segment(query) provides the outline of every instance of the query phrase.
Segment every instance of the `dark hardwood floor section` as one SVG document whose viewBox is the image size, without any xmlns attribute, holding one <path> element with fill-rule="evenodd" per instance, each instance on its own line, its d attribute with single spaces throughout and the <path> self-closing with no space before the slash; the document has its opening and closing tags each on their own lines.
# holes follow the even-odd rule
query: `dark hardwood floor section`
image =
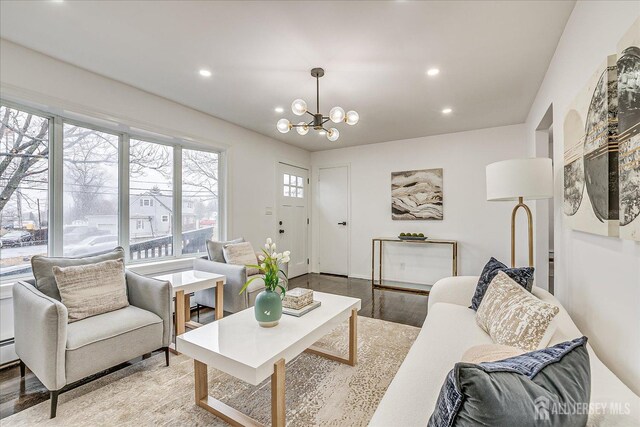
<svg viewBox="0 0 640 427">
<path fill-rule="evenodd" d="M 298 287 L 309 288 L 314 290 L 359 298 L 362 300 L 362 307 L 358 314 L 362 316 L 415 326 L 421 327 L 426 317 L 428 296 L 413 293 L 374 289 L 372 293 L 371 281 L 330 275 L 308 274 L 289 280 L 289 289 Z"/>
<path fill-rule="evenodd" d="M 420 327 L 426 318 L 428 296 L 385 290 L 372 290 L 370 282 L 366 280 L 334 276 L 314 274 L 309 274 L 291 279 L 289 283 L 289 289 L 300 287 L 313 289 L 319 291 L 360 298 L 362 302 L 362 307 L 358 314 L 363 316 Z M 7 417 L 49 399 L 49 392 L 28 369 L 24 380 L 21 379 L 18 364 L 0 370 L 0 419 Z M 94 375 L 69 387 L 74 388 L 100 377 L 124 368 L 140 361 L 142 357 L 135 359 Z M 207 308 L 201 308 L 199 319 L 200 323 L 208 323 L 214 321 L 214 311 Z M 192 310 L 192 319 L 196 320 L 196 311 Z"/>
</svg>

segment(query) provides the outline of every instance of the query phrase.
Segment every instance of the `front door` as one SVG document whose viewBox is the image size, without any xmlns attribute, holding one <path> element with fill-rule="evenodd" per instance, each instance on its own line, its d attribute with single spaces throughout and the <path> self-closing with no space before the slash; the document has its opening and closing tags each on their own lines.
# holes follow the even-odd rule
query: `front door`
<svg viewBox="0 0 640 427">
<path fill-rule="evenodd" d="M 285 164 L 280 162 L 278 185 L 279 201 L 277 213 L 278 231 L 277 237 L 278 251 L 282 252 L 288 249 L 291 253 L 289 267 L 289 277 L 295 277 L 308 273 L 308 217 L 307 204 L 309 189 L 308 170 Z"/>
</svg>

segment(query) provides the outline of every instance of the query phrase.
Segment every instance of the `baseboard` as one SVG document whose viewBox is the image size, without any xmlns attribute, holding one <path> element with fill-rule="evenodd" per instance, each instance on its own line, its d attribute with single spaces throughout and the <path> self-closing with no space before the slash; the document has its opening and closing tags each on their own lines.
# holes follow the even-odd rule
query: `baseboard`
<svg viewBox="0 0 640 427">
<path fill-rule="evenodd" d="M 10 342 L 3 343 L 0 347 L 0 367 L 18 360 L 18 356 L 15 352 L 15 345 L 12 339 Z"/>
</svg>

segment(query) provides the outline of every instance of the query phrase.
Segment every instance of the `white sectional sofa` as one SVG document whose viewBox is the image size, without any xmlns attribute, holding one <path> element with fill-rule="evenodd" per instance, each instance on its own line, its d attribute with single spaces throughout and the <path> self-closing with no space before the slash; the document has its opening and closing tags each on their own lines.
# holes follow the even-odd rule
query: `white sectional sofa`
<svg viewBox="0 0 640 427">
<path fill-rule="evenodd" d="M 432 288 L 428 303 L 428 314 L 421 331 L 379 405 L 369 425 L 375 427 L 425 427 L 435 407 L 439 392 L 447 374 L 468 348 L 476 345 L 493 343 L 491 339 L 475 322 L 475 311 L 468 309 L 478 280 L 476 276 L 458 276 L 440 280 Z M 589 416 L 589 426 L 640 426 L 640 398 L 619 380 L 598 358 L 589 345 L 592 383 L 591 392 L 591 403 L 606 404 L 606 411 L 600 407 Z M 552 338 L 550 345 L 554 345 L 583 335 L 578 329 L 566 311 L 555 297 L 542 289 L 534 287 L 532 292 L 535 296 L 561 308 L 557 318 L 558 328 Z"/>
</svg>

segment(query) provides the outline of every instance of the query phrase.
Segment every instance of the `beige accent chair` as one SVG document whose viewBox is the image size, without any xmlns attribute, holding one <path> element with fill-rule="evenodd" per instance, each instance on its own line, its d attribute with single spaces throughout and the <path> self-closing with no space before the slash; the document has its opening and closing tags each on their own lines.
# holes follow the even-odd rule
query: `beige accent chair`
<svg viewBox="0 0 640 427">
<path fill-rule="evenodd" d="M 14 314 L 15 350 L 20 360 L 21 377 L 27 366 L 51 393 L 51 418 L 55 417 L 59 393 L 68 389 L 71 384 L 89 376 L 156 350 L 164 350 L 167 367 L 169 363 L 169 350 L 172 316 L 171 306 L 172 290 L 170 283 L 142 276 L 126 270 L 127 295 L 130 305 L 124 308 L 69 323 L 67 308 L 62 304 L 55 280 L 44 279 L 16 282 L 12 289 Z M 120 259 L 125 255 L 121 247 L 110 253 L 87 258 L 56 258 L 38 257 L 33 264 L 35 277 L 41 277 L 36 272 L 48 274 L 53 266 L 85 265 L 110 259 Z"/>
</svg>

